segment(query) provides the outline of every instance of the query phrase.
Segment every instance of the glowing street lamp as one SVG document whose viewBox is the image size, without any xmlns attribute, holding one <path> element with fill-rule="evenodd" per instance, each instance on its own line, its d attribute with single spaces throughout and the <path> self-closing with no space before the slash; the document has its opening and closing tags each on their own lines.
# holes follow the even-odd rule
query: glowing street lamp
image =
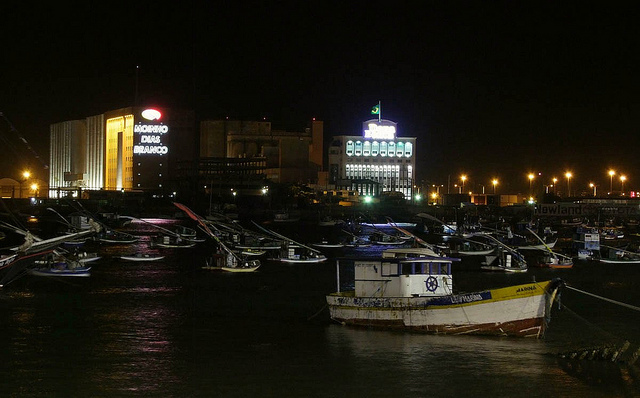
<svg viewBox="0 0 640 398">
<path fill-rule="evenodd" d="M 589 186 L 590 187 L 593 189 L 593 196 L 596 197 L 597 195 L 597 188 L 595 184 L 594 183 L 590 183 Z"/>
<path fill-rule="evenodd" d="M 496 179 L 494 179 L 492 180 L 493 190 L 494 195 L 496 192 L 496 187 L 498 184 L 498 180 Z"/>
<path fill-rule="evenodd" d="M 613 176 L 615 175 L 615 171 L 610 169 L 608 173 L 610 177 L 610 189 L 609 193 L 610 195 L 613 191 L 612 186 Z"/>
<path fill-rule="evenodd" d="M 571 196 L 570 185 L 570 180 L 572 176 L 572 173 L 570 172 L 566 172 L 565 177 L 566 175 L 568 187 L 568 196 Z"/>
<path fill-rule="evenodd" d="M 533 173 L 529 173 L 531 174 L 528 174 L 529 184 L 529 192 L 531 195 L 532 189 L 532 182 L 535 177 Z"/>
<path fill-rule="evenodd" d="M 558 179 L 554 177 L 552 180 L 553 181 L 554 193 L 555 194 L 557 194 L 557 185 Z"/>
<path fill-rule="evenodd" d="M 462 175 L 461 178 L 462 184 L 461 188 L 461 192 L 465 191 L 464 190 L 464 185 L 467 178 L 466 175 Z"/>
<path fill-rule="evenodd" d="M 621 185 L 621 194 L 624 195 L 624 183 L 626 179 L 626 177 L 625 175 L 621 175 L 620 177 Z"/>
</svg>

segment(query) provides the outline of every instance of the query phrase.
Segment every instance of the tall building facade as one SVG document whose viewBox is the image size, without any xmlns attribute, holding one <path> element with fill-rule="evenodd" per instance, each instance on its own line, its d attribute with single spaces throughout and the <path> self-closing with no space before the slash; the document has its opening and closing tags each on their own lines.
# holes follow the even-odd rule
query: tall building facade
<svg viewBox="0 0 640 398">
<path fill-rule="evenodd" d="M 50 130 L 50 181 L 49 196 L 56 197 L 67 195 L 66 191 L 93 190 L 137 190 L 160 191 L 166 188 L 164 184 L 172 179 L 172 166 L 180 161 L 193 161 L 197 156 L 197 137 L 195 133 L 195 115 L 193 111 L 162 108 L 129 107 L 107 112 L 81 120 L 67 121 L 51 125 Z"/>
<path fill-rule="evenodd" d="M 401 192 L 407 200 L 412 197 L 415 179 L 416 137 L 398 137 L 397 132 L 397 123 L 383 119 L 374 119 L 363 122 L 362 135 L 344 136 L 334 136 L 329 149 L 329 161 L 328 174 L 329 184 L 338 188 L 344 188 L 356 190 L 363 195 L 377 195 L 383 192 L 395 191 Z"/>
<path fill-rule="evenodd" d="M 207 120 L 200 123 L 200 158 L 264 158 L 266 163 L 265 168 L 266 177 L 271 181 L 283 183 L 315 183 L 318 177 L 318 173 L 323 167 L 323 122 L 314 120 L 310 124 L 304 131 L 295 132 L 276 130 L 272 129 L 271 121 L 249 121 Z"/>
</svg>

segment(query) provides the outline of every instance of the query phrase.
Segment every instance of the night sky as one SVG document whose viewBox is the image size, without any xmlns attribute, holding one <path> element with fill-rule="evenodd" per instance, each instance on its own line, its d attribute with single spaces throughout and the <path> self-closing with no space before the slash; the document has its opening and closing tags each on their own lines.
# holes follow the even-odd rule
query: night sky
<svg viewBox="0 0 640 398">
<path fill-rule="evenodd" d="M 469 187 L 489 186 L 491 177 L 499 177 L 501 190 L 513 192 L 527 190 L 529 172 L 543 173 L 539 183 L 548 183 L 553 175 L 561 179 L 567 169 L 573 171 L 573 191 L 592 182 L 609 187 L 609 167 L 628 175 L 627 187 L 640 187 L 640 112 L 638 63 L 640 47 L 639 10 L 621 2 L 554 2 L 524 1 L 486 2 L 462 1 L 408 2 L 404 7 L 395 1 L 259 2 L 109 2 L 103 6 L 84 1 L 33 5 L 27 9 L 3 5 L 0 110 L 48 164 L 49 125 L 134 104 L 137 66 L 139 103 L 195 110 L 198 120 L 227 117 L 251 120 L 268 118 L 275 128 L 302 130 L 313 116 L 325 122 L 325 136 L 361 134 L 361 122 L 371 117 L 370 108 L 381 100 L 383 118 L 398 122 L 398 136 L 418 136 L 418 178 L 430 183 L 458 182 L 464 172 Z M 13 177 L 25 162 L 35 169 L 43 169 L 0 119 L 3 151 L 0 176 Z"/>
</svg>

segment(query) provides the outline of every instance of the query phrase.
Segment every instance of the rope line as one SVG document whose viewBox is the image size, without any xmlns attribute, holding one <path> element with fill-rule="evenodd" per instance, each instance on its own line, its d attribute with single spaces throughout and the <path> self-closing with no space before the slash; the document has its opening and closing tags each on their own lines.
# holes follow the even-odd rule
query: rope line
<svg viewBox="0 0 640 398">
<path fill-rule="evenodd" d="M 631 309 L 636 311 L 640 311 L 640 307 L 621 302 L 611 299 L 604 297 L 591 293 L 578 289 L 569 285 L 565 286 L 570 289 L 599 299 Z"/>
</svg>

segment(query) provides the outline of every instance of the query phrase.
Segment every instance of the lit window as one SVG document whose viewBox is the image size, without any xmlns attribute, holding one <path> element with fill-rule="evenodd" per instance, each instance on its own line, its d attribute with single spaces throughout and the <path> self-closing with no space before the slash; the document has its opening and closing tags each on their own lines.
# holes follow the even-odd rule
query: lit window
<svg viewBox="0 0 640 398">
<path fill-rule="evenodd" d="M 353 156 L 354 150 L 354 142 L 352 141 L 348 141 L 346 144 L 346 154 L 349 156 Z"/>
<path fill-rule="evenodd" d="M 377 156 L 379 153 L 380 147 L 379 142 L 375 141 L 372 142 L 371 151 L 371 156 Z"/>
<path fill-rule="evenodd" d="M 388 142 L 384 141 L 380 143 L 380 156 L 387 156 L 387 143 Z"/>
<path fill-rule="evenodd" d="M 405 157 L 411 157 L 412 155 L 413 144 L 410 142 L 406 142 L 405 144 L 405 148 L 404 153 L 405 151 Z"/>
<path fill-rule="evenodd" d="M 388 150 L 387 152 L 389 157 L 391 157 L 395 156 L 395 146 L 396 148 L 395 142 L 389 142 L 388 145 Z"/>
<path fill-rule="evenodd" d="M 404 154 L 404 149 L 405 147 L 403 142 L 398 142 L 396 149 L 396 156 L 398 157 L 402 157 Z"/>
<path fill-rule="evenodd" d="M 362 142 L 360 141 L 356 141 L 355 146 L 355 156 L 361 156 L 362 154 Z"/>
<path fill-rule="evenodd" d="M 371 142 L 369 141 L 365 141 L 363 145 L 363 156 L 370 156 L 371 152 Z"/>
</svg>

